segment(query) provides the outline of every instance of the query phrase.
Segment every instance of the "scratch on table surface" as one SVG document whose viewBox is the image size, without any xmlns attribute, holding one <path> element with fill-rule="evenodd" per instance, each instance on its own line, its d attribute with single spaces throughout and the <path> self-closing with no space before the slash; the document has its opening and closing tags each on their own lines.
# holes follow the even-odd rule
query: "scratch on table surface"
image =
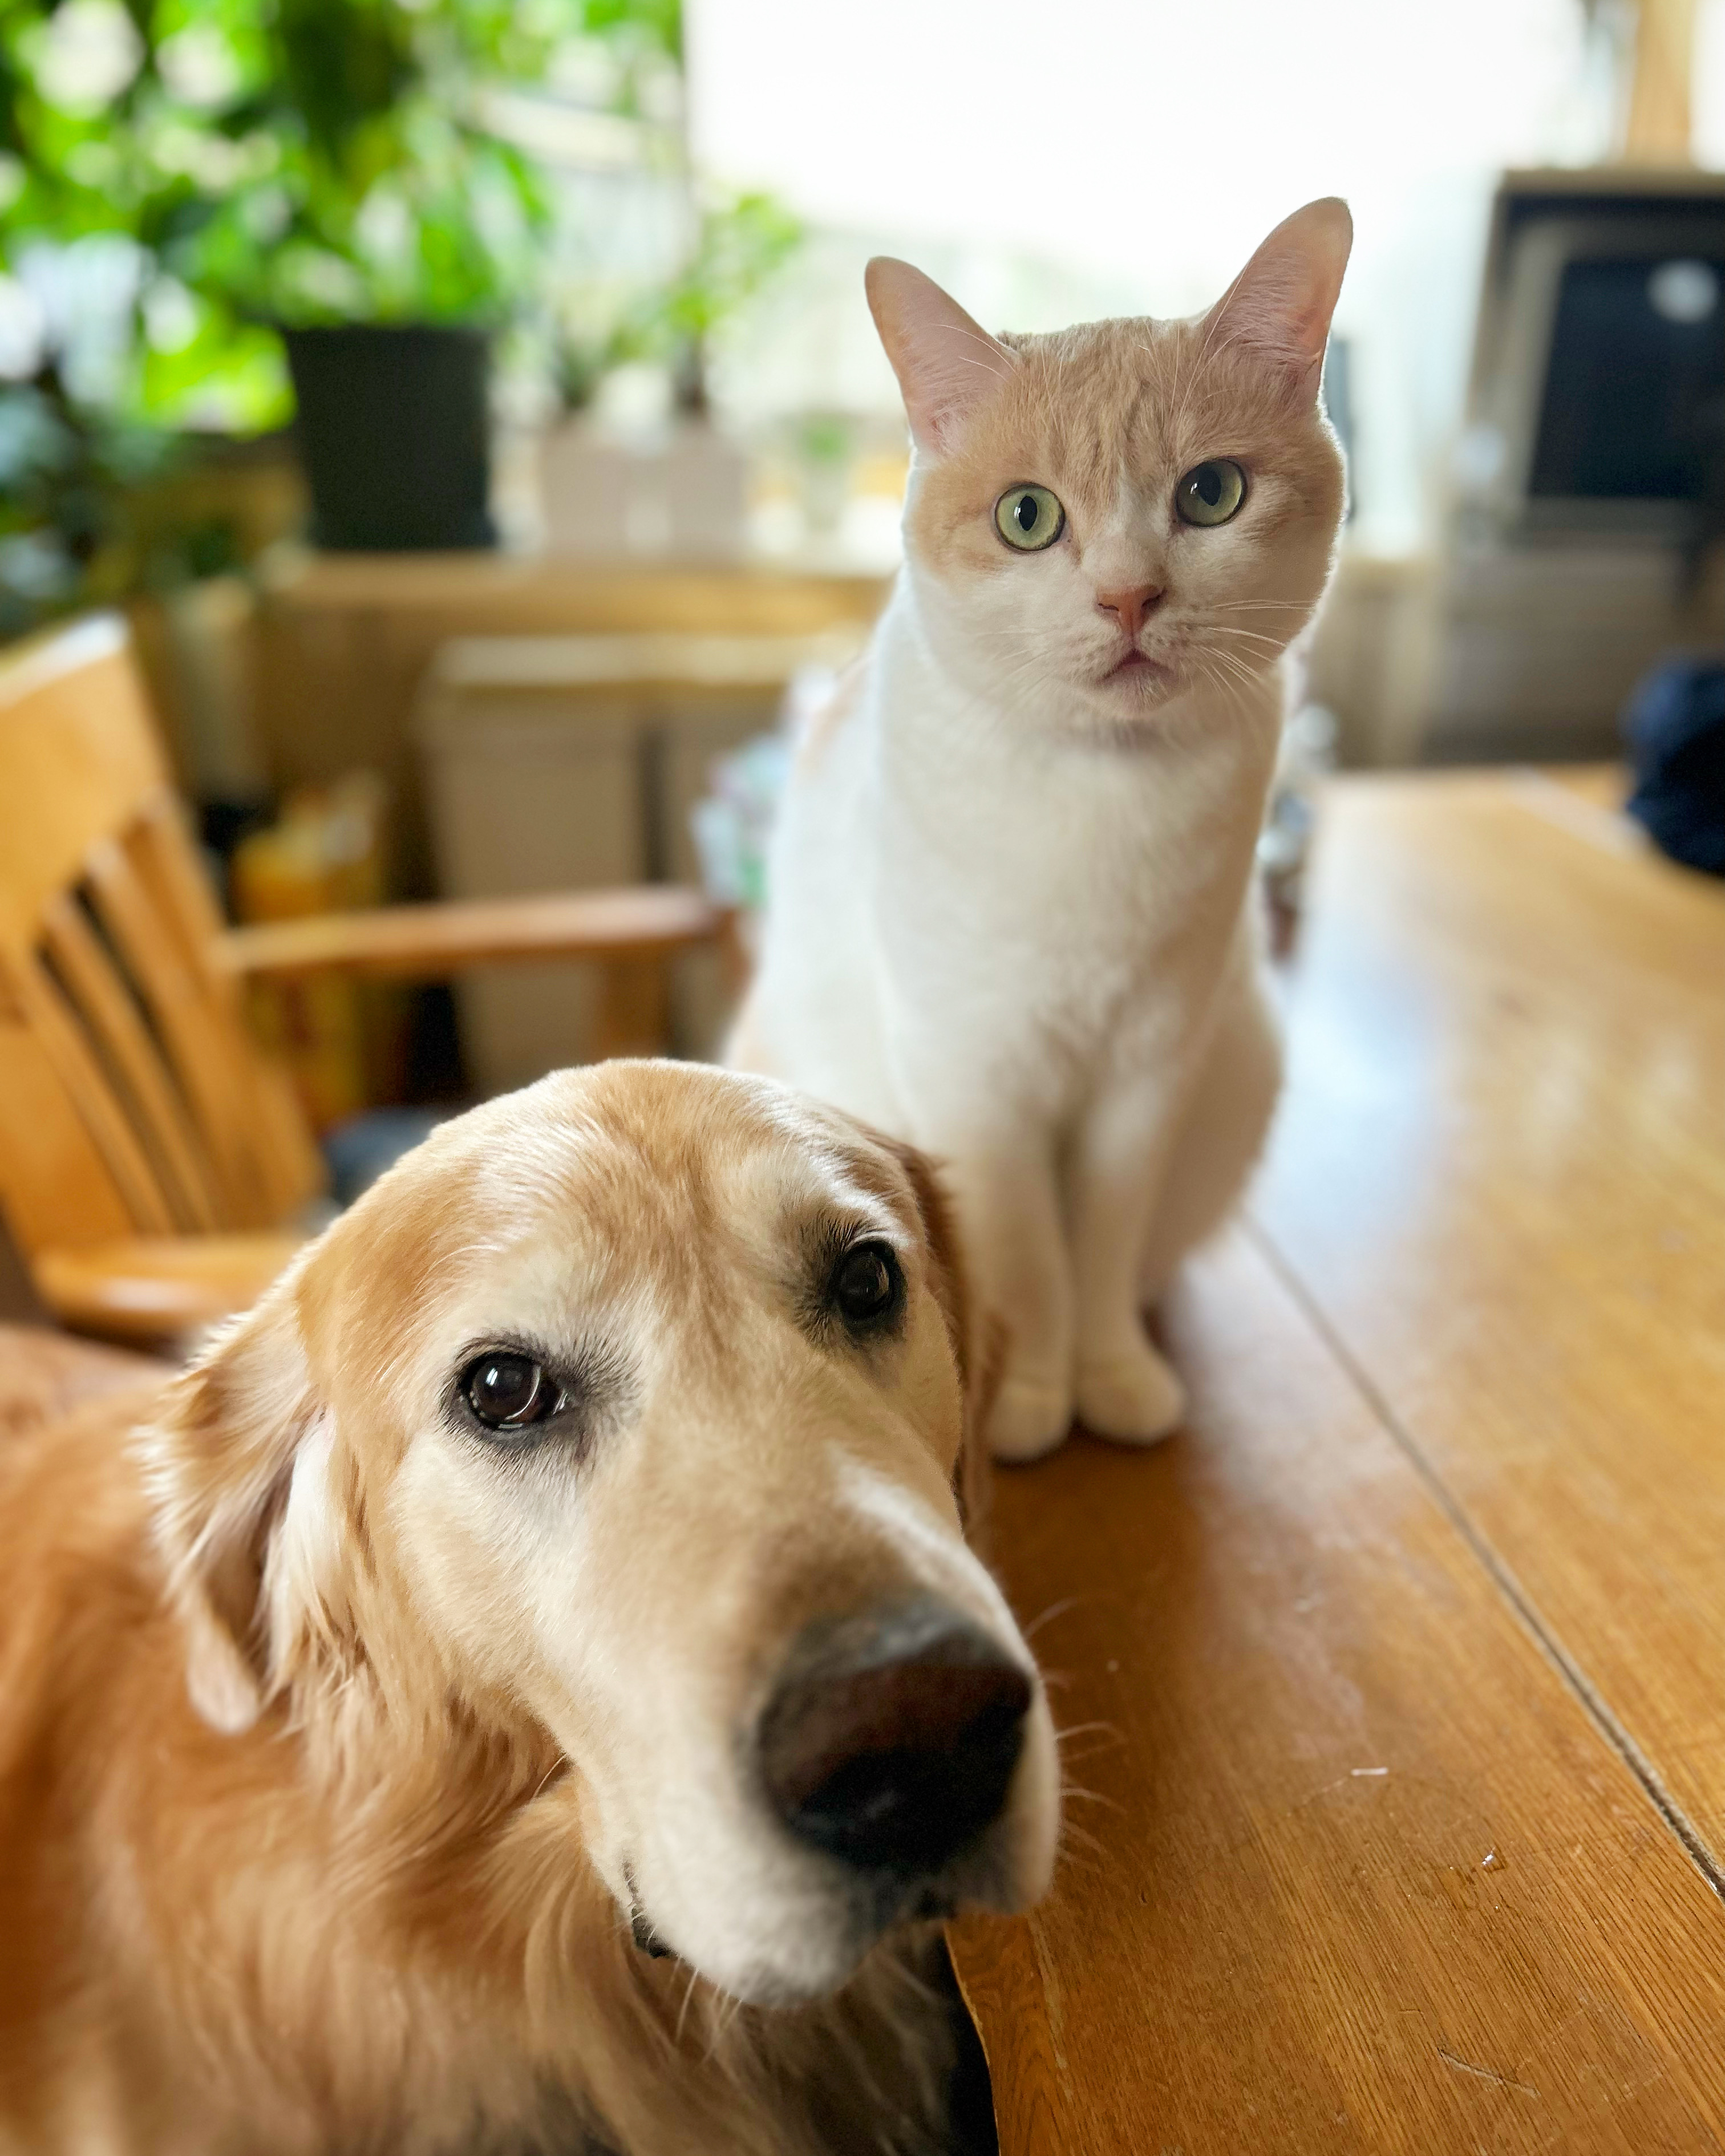
<svg viewBox="0 0 1725 2156">
<path fill-rule="evenodd" d="M 1356 1768 L 1313 1790 L 1308 1792 L 1289 1807 L 1290 1815 L 1334 1789 L 1346 1786 L 1352 1779 L 1387 1777 L 1390 1770 L 1386 1767 Z"/>
<path fill-rule="evenodd" d="M 1537 2098 L 1539 2092 L 1532 2086 L 1485 2067 L 1468 2063 L 1440 2046 L 1437 2055 L 1453 2068 L 1497 2086 L 1515 2090 Z"/>
<path fill-rule="evenodd" d="M 1071 2079 L 1064 2046 L 1064 1994 L 1059 1974 L 1047 1945 L 1040 1921 L 1032 1913 L 1028 1928 L 1041 1983 L 1055 2064 L 1062 2083 L 1070 2090 Z"/>
</svg>

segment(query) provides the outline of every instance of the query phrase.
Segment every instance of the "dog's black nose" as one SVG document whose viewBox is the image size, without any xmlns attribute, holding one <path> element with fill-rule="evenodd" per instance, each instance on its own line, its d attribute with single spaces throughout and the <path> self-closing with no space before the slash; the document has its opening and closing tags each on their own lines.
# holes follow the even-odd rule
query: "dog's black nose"
<svg viewBox="0 0 1725 2156">
<path fill-rule="evenodd" d="M 856 1866 L 911 1876 L 934 1871 L 999 1815 L 1019 1755 L 1033 1685 L 1024 1670 L 976 1626 L 942 1604 L 921 1600 L 907 1608 L 815 1626 L 802 1640 L 759 1723 L 759 1755 L 768 1798 L 784 1824 L 798 1838 Z"/>
</svg>

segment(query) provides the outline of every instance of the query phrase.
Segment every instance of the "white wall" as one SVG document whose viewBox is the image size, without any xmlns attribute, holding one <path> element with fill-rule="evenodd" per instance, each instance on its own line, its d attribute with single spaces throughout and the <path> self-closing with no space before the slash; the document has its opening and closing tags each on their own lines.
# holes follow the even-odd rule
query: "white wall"
<svg viewBox="0 0 1725 2156">
<path fill-rule="evenodd" d="M 1492 177 L 1503 165 L 1588 160 L 1607 146 L 1612 120 L 1609 54 L 1586 43 L 1578 0 L 687 0 L 693 144 L 697 163 L 726 182 L 770 186 L 808 218 L 968 270 L 958 295 L 997 326 L 1046 327 L 1034 305 L 1009 321 L 988 311 L 999 288 L 1025 286 L 1002 262 L 1056 264 L 1066 288 L 1088 281 L 1113 305 L 1178 314 L 1208 303 L 1273 223 L 1315 194 L 1343 193 L 1356 213 L 1358 249 L 1337 323 L 1356 343 L 1363 537 L 1389 552 L 1419 543 L 1434 470 L 1455 423 L 1470 346 L 1480 243 Z M 1725 0 L 1704 0 L 1706 83 L 1697 100 L 1699 138 L 1725 125 Z M 867 334 L 859 290 L 846 336 Z"/>
</svg>

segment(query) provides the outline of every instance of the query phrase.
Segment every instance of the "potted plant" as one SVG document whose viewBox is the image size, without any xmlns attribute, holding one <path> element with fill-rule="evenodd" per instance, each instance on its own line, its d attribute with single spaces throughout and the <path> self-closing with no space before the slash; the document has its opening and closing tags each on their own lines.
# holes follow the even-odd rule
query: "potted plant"
<svg viewBox="0 0 1725 2156">
<path fill-rule="evenodd" d="M 740 446 L 714 428 L 707 394 L 707 356 L 713 336 L 762 286 L 800 243 L 802 228 L 772 196 L 751 193 L 710 203 L 695 221 L 693 242 L 682 264 L 670 276 L 618 295 L 600 320 L 593 314 L 603 287 L 573 287 L 572 304 L 555 327 L 556 372 L 568 422 L 549 434 L 543 446 L 542 485 L 547 542 L 554 551 L 575 553 L 670 552 L 688 558 L 724 557 L 742 550 L 748 463 Z M 584 409 L 606 375 L 631 365 L 660 369 L 670 389 L 670 419 L 632 443 L 614 440 L 587 422 Z"/>
<path fill-rule="evenodd" d="M 159 249 L 197 192 L 190 177 L 152 156 L 166 92 L 146 64 L 146 42 L 121 0 L 12 0 L 0 13 L 0 635 L 13 634 L 56 613 L 173 586 L 229 562 L 233 546 L 206 506 L 184 515 L 175 506 L 181 479 L 212 429 L 244 436 L 281 424 L 292 410 L 278 340 L 270 331 L 239 323 L 218 302 L 193 294 L 164 269 Z"/>
<path fill-rule="evenodd" d="M 183 220 L 175 253 L 187 285 L 284 331 L 319 544 L 347 549 L 470 547 L 490 544 L 488 345 L 531 286 L 552 210 L 542 173 L 492 121 L 498 86 L 536 80 L 552 51 L 583 29 L 582 0 L 536 0 L 531 8 L 474 0 L 232 0 L 224 30 L 199 18 L 194 68 L 180 30 L 164 49 L 182 80 L 203 72 L 204 166 L 228 161 L 234 183 L 206 193 L 198 215 Z"/>
<path fill-rule="evenodd" d="M 677 64 L 680 24 L 676 0 L 10 0 L 0 11 L 0 247 L 16 300 L 27 254 L 52 285 L 60 259 L 87 241 L 106 249 L 104 293 L 115 321 L 95 341 L 111 354 L 132 347 L 126 382 L 105 382 L 95 402 L 150 424 L 256 431 L 290 415 L 290 366 L 319 539 L 335 546 L 463 545 L 486 539 L 487 341 L 536 293 L 552 210 L 546 176 L 520 140 L 573 110 L 528 94 L 552 71 L 578 78 L 581 54 L 616 49 L 631 56 L 620 78 Z M 8 288 L 0 285 L 0 378 L 7 372 Z"/>
</svg>

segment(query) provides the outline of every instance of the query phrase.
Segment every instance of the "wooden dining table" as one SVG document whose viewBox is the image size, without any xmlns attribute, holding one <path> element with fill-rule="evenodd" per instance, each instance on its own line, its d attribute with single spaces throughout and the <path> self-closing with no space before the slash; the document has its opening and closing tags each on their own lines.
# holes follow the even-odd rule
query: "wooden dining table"
<svg viewBox="0 0 1725 2156">
<path fill-rule="evenodd" d="M 1618 812 L 1616 774 L 1518 772 L 1347 778 L 1325 793 L 1300 933 L 1281 974 L 1289 1078 L 1268 1152 L 1239 1223 L 1188 1267 L 1160 1321 L 1194 1401 L 1186 1428 L 1148 1454 L 1075 1437 L 1050 1461 L 998 1476 L 990 1522 L 993 1556 L 1047 1671 L 1063 1732 L 1067 1825 L 1054 1891 L 1029 1917 L 955 1926 L 953 1961 L 988 2054 L 1003 2156 L 1424 2156 L 1725 2151 L 1725 888 L 1664 863 Z M 38 1331 L 0 1328 L 0 1433 L 22 1430 L 160 1368 Z"/>
<path fill-rule="evenodd" d="M 956 1926 L 953 1959 L 990 2063 L 1003 2156 L 1277 2156 L 1277 2152 L 1561 2152 L 1568 2156 L 1725 2149 L 1725 886 L 1664 862 L 1619 812 L 1615 774 L 1496 772 L 1346 778 L 1324 793 L 1300 934 L 1281 979 L 1289 1048 L 1286 1091 L 1240 1222 L 1188 1267 L 1161 1320 L 1193 1399 L 1187 1426 L 1148 1454 L 1076 1437 L 1046 1463 L 999 1475 L 992 1522 L 995 1560 L 1048 1672 L 1064 1737 L 1067 1829 L 1053 1892 L 1031 1915 Z"/>
</svg>

